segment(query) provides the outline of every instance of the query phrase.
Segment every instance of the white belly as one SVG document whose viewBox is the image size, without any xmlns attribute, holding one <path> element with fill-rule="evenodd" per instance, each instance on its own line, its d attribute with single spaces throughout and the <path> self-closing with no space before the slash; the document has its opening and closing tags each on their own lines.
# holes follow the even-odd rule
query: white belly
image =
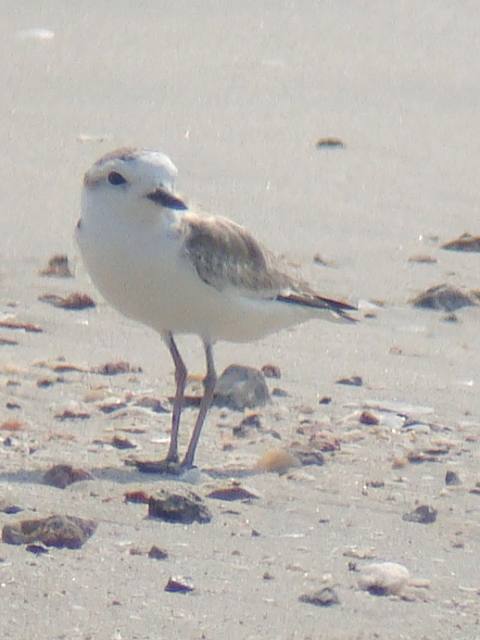
<svg viewBox="0 0 480 640">
<path fill-rule="evenodd" d="M 125 221 L 119 216 L 115 219 L 107 215 L 91 217 L 85 215 L 76 233 L 76 238 L 86 267 L 95 285 L 107 301 L 124 315 L 141 322 L 160 332 L 185 333 L 197 334 L 210 341 L 223 340 L 238 342 L 254 340 L 281 329 L 309 319 L 317 314 L 296 306 L 269 300 L 252 299 L 237 294 L 232 290 L 219 291 L 201 280 L 186 256 L 181 253 L 180 239 L 167 235 L 165 228 L 149 225 L 148 232 L 142 223 L 137 227 Z"/>
</svg>

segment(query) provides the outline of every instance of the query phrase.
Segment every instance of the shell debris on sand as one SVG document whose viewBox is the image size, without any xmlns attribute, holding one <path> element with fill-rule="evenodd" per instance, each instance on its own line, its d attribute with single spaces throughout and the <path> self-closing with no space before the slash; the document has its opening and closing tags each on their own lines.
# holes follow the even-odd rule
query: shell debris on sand
<svg viewBox="0 0 480 640">
<path fill-rule="evenodd" d="M 94 308 L 96 304 L 90 296 L 86 294 L 78 292 L 75 292 L 65 296 L 61 296 L 56 294 L 44 294 L 38 297 L 39 301 L 50 304 L 55 307 L 67 310 L 82 310 L 90 308 Z"/>
<path fill-rule="evenodd" d="M 441 248 L 447 250 L 453 251 L 474 252 L 480 252 L 480 236 L 474 236 L 469 233 L 464 233 L 458 238 L 454 240 L 448 242 L 442 245 Z"/>
<path fill-rule="evenodd" d="M 68 256 L 64 254 L 57 254 L 52 256 L 49 260 L 47 265 L 44 269 L 40 270 L 39 275 L 46 277 L 71 278 L 73 275 L 71 270 L 69 264 Z"/>
<path fill-rule="evenodd" d="M 409 301 L 414 306 L 419 308 L 445 311 L 450 312 L 455 311 L 463 307 L 474 306 L 478 304 L 478 297 L 472 292 L 464 292 L 460 289 L 447 284 L 442 284 L 431 287 Z"/>
<path fill-rule="evenodd" d="M 425 589 L 430 587 L 430 581 L 425 579 L 415 579 L 411 577 L 410 573 L 406 567 L 398 563 L 388 562 L 374 563 L 365 566 L 361 569 L 358 581 L 359 588 L 368 592 L 373 595 L 382 596 L 399 596 L 407 600 L 415 600 L 413 592 L 408 590 L 408 587 L 412 587 Z"/>
<path fill-rule="evenodd" d="M 274 448 L 265 452 L 255 464 L 255 469 L 259 471 L 279 473 L 279 474 L 286 473 L 289 469 L 302 466 L 300 460 L 294 455 L 285 449 L 279 448 Z"/>
</svg>

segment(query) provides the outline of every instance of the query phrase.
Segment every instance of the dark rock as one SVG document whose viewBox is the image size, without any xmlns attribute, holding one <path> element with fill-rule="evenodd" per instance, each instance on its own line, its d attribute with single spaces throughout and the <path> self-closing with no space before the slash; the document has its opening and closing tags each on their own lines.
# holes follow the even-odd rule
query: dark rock
<svg viewBox="0 0 480 640">
<path fill-rule="evenodd" d="M 48 548 L 42 545 L 36 544 L 28 544 L 26 547 L 26 551 L 27 551 L 36 555 L 47 554 L 48 552 Z"/>
<path fill-rule="evenodd" d="M 192 491 L 184 490 L 183 493 L 173 493 L 163 489 L 155 495 L 150 497 L 148 505 L 148 516 L 172 523 L 177 523 L 190 524 L 194 522 L 205 523 L 210 522 L 212 516 L 209 510 L 203 503 L 202 499 Z"/>
<path fill-rule="evenodd" d="M 281 371 L 279 367 L 275 365 L 271 364 L 267 364 L 262 366 L 261 370 L 263 374 L 266 378 L 270 378 L 279 379 L 281 378 Z"/>
<path fill-rule="evenodd" d="M 89 308 L 94 308 L 96 305 L 92 298 L 86 294 L 75 292 L 65 296 L 61 296 L 54 294 L 46 294 L 39 296 L 38 300 L 52 305 L 55 307 L 67 310 L 81 310 Z"/>
<path fill-rule="evenodd" d="M 288 392 L 283 389 L 278 387 L 274 387 L 271 393 L 272 396 L 277 397 L 283 398 L 288 397 Z"/>
<path fill-rule="evenodd" d="M 445 477 L 445 484 L 449 486 L 456 485 L 460 485 L 461 481 L 457 473 L 451 470 L 447 470 Z"/>
<path fill-rule="evenodd" d="M 435 522 L 437 517 L 437 510 L 432 507 L 428 505 L 421 505 L 411 512 L 405 514 L 401 517 L 404 521 L 420 523 L 425 524 L 429 524 Z"/>
<path fill-rule="evenodd" d="M 418 295 L 410 301 L 415 307 L 434 310 L 439 310 L 451 312 L 466 306 L 473 306 L 477 304 L 476 300 L 471 294 L 463 292 L 459 289 L 447 284 L 442 284 L 430 288 Z"/>
<path fill-rule="evenodd" d="M 153 545 L 150 549 L 148 553 L 148 557 L 152 559 L 160 560 L 164 560 L 168 558 L 168 553 L 157 546 Z"/>
<path fill-rule="evenodd" d="M 79 468 L 75 468 L 69 465 L 55 465 L 44 474 L 43 479 L 43 483 L 59 488 L 64 489 L 71 484 L 79 481 L 92 480 L 93 476 L 86 470 Z"/>
<path fill-rule="evenodd" d="M 330 404 L 332 400 L 332 398 L 327 396 L 323 396 L 319 401 L 319 404 L 326 405 Z"/>
<path fill-rule="evenodd" d="M 236 410 L 242 411 L 247 408 L 254 408 L 260 406 L 264 406 L 270 399 L 268 388 L 265 381 L 264 375 L 259 371 L 253 368 L 239 365 L 231 365 L 221 374 L 216 386 L 214 404 L 221 407 L 227 407 Z"/>
<path fill-rule="evenodd" d="M 0 512 L 8 515 L 12 515 L 22 511 L 24 510 L 20 507 L 0 499 Z"/>
<path fill-rule="evenodd" d="M 333 588 L 329 587 L 322 588 L 323 589 L 309 593 L 304 594 L 299 597 L 299 601 L 305 603 L 312 604 L 316 606 L 329 607 L 340 603 L 338 596 L 336 592 Z"/>
<path fill-rule="evenodd" d="M 175 593 L 186 593 L 193 592 L 194 588 L 193 584 L 185 579 L 184 577 L 179 576 L 177 577 L 170 577 L 164 589 L 164 591 Z"/>
<path fill-rule="evenodd" d="M 258 496 L 243 488 L 239 486 L 235 485 L 233 486 L 221 488 L 214 490 L 207 494 L 207 497 L 220 500 L 229 501 L 236 501 L 240 500 L 245 501 L 249 501 L 254 499 L 258 499 Z"/>
<path fill-rule="evenodd" d="M 49 547 L 67 548 L 74 549 L 80 548 L 95 532 L 97 525 L 94 521 L 82 519 L 75 516 L 68 516 L 54 515 L 47 518 L 39 519 L 25 520 L 15 524 L 4 526 L 2 532 L 2 541 L 9 544 L 19 545 L 40 542 Z"/>
<path fill-rule="evenodd" d="M 468 233 L 464 233 L 458 238 L 454 240 L 448 242 L 444 244 L 441 248 L 448 250 L 454 251 L 473 252 L 480 252 L 480 236 L 473 236 Z"/>
<path fill-rule="evenodd" d="M 363 381 L 361 377 L 356 375 L 355 375 L 348 378 L 342 378 L 337 380 L 336 383 L 339 384 L 353 386 L 361 386 L 363 385 Z"/>
<path fill-rule="evenodd" d="M 41 270 L 39 273 L 41 276 L 48 277 L 70 278 L 74 276 L 73 275 L 70 269 L 68 260 L 68 256 L 63 254 L 58 254 L 53 256 L 49 259 L 47 267 Z"/>
</svg>

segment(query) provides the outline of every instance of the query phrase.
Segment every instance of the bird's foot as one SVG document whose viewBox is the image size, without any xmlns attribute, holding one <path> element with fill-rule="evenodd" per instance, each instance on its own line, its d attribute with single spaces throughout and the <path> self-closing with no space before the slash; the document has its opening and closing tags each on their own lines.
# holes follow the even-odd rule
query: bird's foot
<svg viewBox="0 0 480 640">
<path fill-rule="evenodd" d="M 186 469 L 183 465 L 178 462 L 178 460 L 172 460 L 167 458 L 159 461 L 148 461 L 135 460 L 135 466 L 139 472 L 144 473 L 167 475 L 181 475 Z"/>
</svg>

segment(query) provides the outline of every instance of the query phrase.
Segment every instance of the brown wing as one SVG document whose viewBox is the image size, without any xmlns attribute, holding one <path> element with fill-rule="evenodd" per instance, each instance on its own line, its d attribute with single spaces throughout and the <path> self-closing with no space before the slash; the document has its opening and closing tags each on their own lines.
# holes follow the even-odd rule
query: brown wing
<svg viewBox="0 0 480 640">
<path fill-rule="evenodd" d="M 260 245 L 249 232 L 239 225 L 225 218 L 217 217 L 202 217 L 188 212 L 182 218 L 186 235 L 185 249 L 194 265 L 199 277 L 208 284 L 220 290 L 230 287 L 235 287 L 257 297 L 272 297 L 283 289 L 288 289 L 293 283 L 288 276 L 275 269 L 273 256 Z"/>
<path fill-rule="evenodd" d="M 247 296 L 268 299 L 276 299 L 286 303 L 331 311 L 340 316 L 349 319 L 345 311 L 356 309 L 350 305 L 319 296 L 305 283 L 295 279 L 281 270 L 275 257 L 258 243 L 248 231 L 239 225 L 225 218 L 217 217 L 201 217 L 194 213 L 186 213 L 182 218 L 183 231 L 186 236 L 185 249 L 199 276 L 204 282 L 220 290 L 232 287 L 239 289 Z"/>
</svg>

